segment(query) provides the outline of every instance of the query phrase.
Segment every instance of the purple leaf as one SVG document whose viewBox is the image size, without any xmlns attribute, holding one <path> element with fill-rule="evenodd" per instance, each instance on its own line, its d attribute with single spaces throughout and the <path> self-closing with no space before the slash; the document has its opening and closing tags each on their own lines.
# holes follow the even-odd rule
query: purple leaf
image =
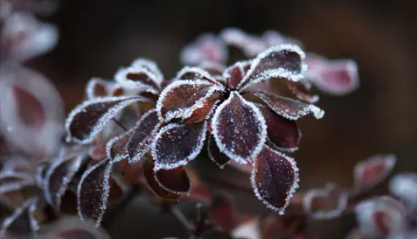
<svg viewBox="0 0 417 239">
<path fill-rule="evenodd" d="M 115 75 L 115 79 L 117 83 L 118 83 L 127 89 L 138 93 L 142 92 L 146 92 L 154 94 L 158 94 L 160 89 L 159 83 L 161 80 L 157 78 L 157 76 L 146 68 L 142 66 L 131 66 L 131 67 L 119 69 Z"/>
<path fill-rule="evenodd" d="M 180 80 L 206 80 L 210 82 L 215 84 L 219 84 L 210 74 L 210 73 L 203 69 L 198 67 L 193 67 L 185 66 L 178 72 L 175 78 L 175 79 Z"/>
<path fill-rule="evenodd" d="M 0 195 L 8 192 L 20 190 L 27 187 L 34 186 L 36 185 L 36 181 L 32 175 L 28 173 L 5 170 L 1 172 L 0 173 Z"/>
<path fill-rule="evenodd" d="M 156 180 L 155 169 L 154 171 L 155 165 L 154 161 L 151 158 L 145 157 L 143 161 L 143 169 L 144 175 L 148 184 L 149 188 L 158 196 L 165 199 L 176 200 L 180 198 L 181 194 L 175 193 L 173 191 L 169 190 L 166 188 L 161 186 L 161 184 Z"/>
<path fill-rule="evenodd" d="M 318 56 L 311 54 L 307 54 L 308 71 L 306 72 L 307 80 L 313 83 L 320 90 L 329 94 L 341 96 L 350 93 L 355 90 L 359 87 L 359 82 L 357 66 L 355 62 L 351 60 L 328 60 Z"/>
<path fill-rule="evenodd" d="M 252 91 L 251 94 L 252 94 L 261 100 L 272 110 L 277 114 L 282 116 L 290 120 L 296 120 L 300 118 L 309 114 L 313 114 L 315 118 L 319 119 L 324 116 L 324 111 L 314 105 L 310 104 L 303 103 L 303 102 L 284 97 L 266 92 L 262 91 Z"/>
<path fill-rule="evenodd" d="M 265 121 L 260 110 L 252 103 L 242 98 L 239 93 L 232 91 L 228 99 L 221 104 L 216 110 L 211 122 L 212 133 L 217 145 L 222 153 L 234 160 L 241 163 L 245 163 L 253 159 L 261 151 L 266 138 L 267 131 Z"/>
<path fill-rule="evenodd" d="M 183 195 L 187 195 L 189 194 L 191 189 L 191 185 L 189 177 L 186 170 L 185 171 L 185 167 L 181 166 L 176 168 L 167 170 L 162 169 L 154 172 L 155 181 L 164 189 L 175 194 Z"/>
<path fill-rule="evenodd" d="M 110 189 L 110 176 L 112 165 L 111 161 L 105 160 L 89 168 L 83 175 L 78 185 L 78 191 L 77 195 L 78 199 L 78 213 L 81 220 L 92 220 L 98 228 L 100 224 L 104 214 L 107 207 L 108 200 Z"/>
<path fill-rule="evenodd" d="M 390 173 L 395 165 L 397 160 L 395 156 L 391 154 L 387 155 L 376 155 L 369 158 L 356 164 L 354 168 L 355 188 L 358 190 L 362 190 L 370 187 L 384 180 Z"/>
<path fill-rule="evenodd" d="M 305 54 L 297 45 L 284 44 L 272 47 L 261 53 L 251 62 L 251 66 L 240 83 L 237 87 L 239 89 L 243 89 L 250 85 L 258 82 L 275 78 L 283 78 L 292 81 L 298 81 L 304 77 L 303 73 L 306 67 L 303 62 L 305 57 Z"/>
<path fill-rule="evenodd" d="M 216 85 L 204 80 L 182 80 L 180 81 L 175 81 L 166 87 L 161 93 L 157 103 L 158 114 L 161 120 L 168 121 L 175 118 L 186 119 L 192 115 L 194 111 L 205 106 L 206 101 L 212 101 L 213 97 L 217 97 L 216 91 L 221 91 L 223 86 Z"/>
<path fill-rule="evenodd" d="M 206 137 L 207 125 L 205 121 L 200 123 L 187 125 L 183 124 L 172 123 L 162 128 L 161 129 L 156 136 L 152 144 L 152 156 L 155 161 L 155 171 L 162 169 L 172 169 L 186 164 L 193 159 L 196 158 L 201 151 Z"/>
<path fill-rule="evenodd" d="M 151 60 L 144 58 L 137 58 L 132 62 L 131 66 L 135 68 L 144 68 L 146 69 L 154 75 L 155 77 L 154 79 L 157 84 L 157 85 L 161 86 L 163 82 L 164 78 L 163 74 L 162 73 L 155 62 Z"/>
<path fill-rule="evenodd" d="M 53 162 L 46 173 L 44 188 L 45 195 L 45 199 L 54 207 L 59 210 L 61 205 L 61 200 L 68 188 L 70 183 L 81 165 L 84 158 L 84 156 L 70 157 L 65 157 L 65 149 L 64 151 L 59 153 L 62 154 L 56 159 Z"/>
<path fill-rule="evenodd" d="M 148 152 L 159 128 L 159 121 L 157 111 L 154 109 L 149 111 L 145 114 L 142 117 L 137 123 L 129 140 L 126 146 L 129 159 L 129 163 L 133 163 L 138 161 L 142 158 L 144 154 Z"/>
<path fill-rule="evenodd" d="M 23 203 L 21 207 L 14 211 L 14 213 L 3 221 L 0 232 L 0 238 L 10 237 L 9 236 L 18 238 L 27 237 L 35 237 L 38 229 L 38 223 L 34 216 L 38 202 L 38 198 L 32 198 Z"/>
<path fill-rule="evenodd" d="M 196 41 L 190 44 L 182 50 L 181 55 L 181 60 L 183 64 L 188 65 L 197 65 L 203 62 L 211 62 L 222 63 L 226 61 L 227 57 L 227 53 L 226 46 L 223 41 L 219 40 L 217 36 L 210 34 L 205 34 L 196 39 Z"/>
<path fill-rule="evenodd" d="M 300 99 L 309 103 L 315 103 L 320 99 L 318 95 L 314 95 L 310 94 L 311 87 L 312 87 L 311 83 L 306 81 L 304 79 L 297 82 L 288 81 L 284 81 L 290 91 L 299 99 Z"/>
<path fill-rule="evenodd" d="M 295 122 L 296 121 L 289 120 L 278 115 L 273 111 L 267 107 L 262 105 L 256 105 L 261 111 L 266 123 L 267 127 L 267 135 L 270 141 L 277 147 L 282 150 L 292 152 L 298 149 L 298 147 L 301 137 L 301 133 Z"/>
<path fill-rule="evenodd" d="M 373 198 L 361 202 L 354 208 L 356 217 L 361 234 L 365 237 L 373 238 L 378 237 L 386 237 L 393 236 L 397 235 L 405 230 L 406 224 L 406 219 L 407 211 L 402 203 L 388 196 L 381 196 Z"/>
<path fill-rule="evenodd" d="M 243 52 L 246 56 L 251 57 L 255 56 L 268 48 L 264 41 L 260 38 L 246 33 L 240 29 L 234 28 L 225 28 L 220 34 L 221 39 L 226 42 L 229 46 L 233 46 L 243 51 Z"/>
<path fill-rule="evenodd" d="M 86 95 L 88 99 L 91 99 L 101 97 L 105 97 L 109 95 L 111 89 L 110 84 L 110 82 L 108 82 L 100 78 L 91 78 L 88 82 L 86 86 Z"/>
<path fill-rule="evenodd" d="M 208 147 L 208 154 L 210 159 L 214 162 L 221 168 L 222 168 L 230 162 L 230 158 L 226 155 L 220 151 L 217 145 L 213 136 L 211 135 L 210 135 L 207 147 Z"/>
<path fill-rule="evenodd" d="M 34 16 L 28 13 L 20 12 L 12 12 L 6 19 L 0 33 L 2 40 L 0 43 L 0 47 L 2 50 L 0 54 L 0 59 L 9 59 L 19 61 L 24 61 L 47 52 L 51 50 L 56 45 L 58 38 L 58 30 L 54 25 L 41 22 L 34 18 Z"/>
<path fill-rule="evenodd" d="M 38 156 L 45 156 L 53 154 L 58 147 L 62 133 L 61 125 L 63 120 L 64 115 L 62 102 L 58 93 L 55 89 L 43 76 L 24 68 L 16 67 L 4 68 L 0 71 L 0 130 L 5 139 L 12 144 L 28 154 Z"/>
<path fill-rule="evenodd" d="M 116 116 L 126 107 L 131 104 L 138 102 L 146 102 L 150 100 L 140 96 L 132 96 L 130 97 L 107 97 L 88 100 L 75 108 L 69 115 L 66 121 L 65 127 L 68 135 L 67 137 L 67 141 L 73 140 L 75 142 L 81 144 L 86 144 L 92 142 L 95 138 L 104 128 L 109 121 Z"/>
<path fill-rule="evenodd" d="M 303 207 L 305 212 L 315 219 L 329 219 L 334 218 L 340 216 L 347 207 L 348 197 L 348 193 L 336 189 L 339 189 L 332 185 L 331 185 L 323 189 L 311 189 L 306 192 L 303 198 Z"/>
<path fill-rule="evenodd" d="M 234 89 L 242 80 L 245 74 L 245 68 L 244 70 L 245 63 L 243 62 L 236 62 L 236 63 L 228 68 L 224 71 L 223 76 L 227 81 L 229 85 L 230 88 Z"/>
<path fill-rule="evenodd" d="M 255 160 L 251 180 L 256 196 L 269 208 L 283 214 L 286 207 L 288 206 L 293 195 L 298 186 L 299 179 L 298 174 L 298 169 L 293 159 L 270 148 L 265 146 Z"/>
</svg>

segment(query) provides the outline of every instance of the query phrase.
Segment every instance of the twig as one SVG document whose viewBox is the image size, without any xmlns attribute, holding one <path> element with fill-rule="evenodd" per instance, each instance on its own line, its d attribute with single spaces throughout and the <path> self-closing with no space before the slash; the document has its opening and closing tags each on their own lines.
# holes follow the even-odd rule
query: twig
<svg viewBox="0 0 417 239">
<path fill-rule="evenodd" d="M 170 206 L 165 206 L 165 208 L 166 212 L 173 216 L 177 221 L 181 223 L 190 235 L 190 238 L 198 238 L 198 236 L 194 233 L 196 233 L 196 229 L 194 225 L 189 222 L 188 220 L 180 210 L 176 207 L 172 205 L 168 205 Z"/>
<path fill-rule="evenodd" d="M 120 128 L 124 130 L 125 132 L 129 130 L 121 123 L 121 122 L 114 118 L 112 118 L 113 122 L 117 124 Z"/>
</svg>

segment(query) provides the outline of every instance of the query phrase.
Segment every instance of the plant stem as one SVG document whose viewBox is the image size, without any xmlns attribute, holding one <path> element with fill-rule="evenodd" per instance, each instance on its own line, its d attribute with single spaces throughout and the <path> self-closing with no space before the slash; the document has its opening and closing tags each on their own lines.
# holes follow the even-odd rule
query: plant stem
<svg viewBox="0 0 417 239">
<path fill-rule="evenodd" d="M 121 122 L 114 118 L 112 118 L 113 122 L 117 124 L 120 128 L 124 130 L 125 132 L 129 130 L 121 123 Z"/>
<path fill-rule="evenodd" d="M 180 222 L 190 235 L 190 238 L 199 238 L 197 237 L 199 236 L 195 235 L 196 229 L 194 225 L 190 223 L 183 213 L 176 207 L 172 205 L 170 205 L 165 207 L 166 211 L 171 215 L 179 222 Z"/>
</svg>

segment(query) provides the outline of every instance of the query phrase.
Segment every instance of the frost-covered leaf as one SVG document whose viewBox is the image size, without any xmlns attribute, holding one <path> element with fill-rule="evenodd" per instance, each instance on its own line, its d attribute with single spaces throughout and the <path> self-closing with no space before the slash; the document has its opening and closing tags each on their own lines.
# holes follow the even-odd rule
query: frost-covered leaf
<svg viewBox="0 0 417 239">
<path fill-rule="evenodd" d="M 37 185 L 35 179 L 31 174 L 23 172 L 19 172 L 6 170 L 1 172 L 0 173 L 0 195 L 9 192 L 23 189 L 24 188 Z"/>
<path fill-rule="evenodd" d="M 311 189 L 306 192 L 303 198 L 303 207 L 305 212 L 311 217 L 315 219 L 327 219 L 334 218 L 340 216 L 347 207 L 348 197 L 348 193 L 342 191 L 334 185 L 329 185 L 323 189 Z"/>
<path fill-rule="evenodd" d="M 61 200 L 69 186 L 69 185 L 76 173 L 79 169 L 85 156 L 78 156 L 74 158 L 70 157 L 65 157 L 65 152 L 60 152 L 61 156 L 60 154 L 53 162 L 46 172 L 44 188 L 45 198 L 48 202 L 50 204 L 57 209 L 59 209 L 61 205 Z"/>
<path fill-rule="evenodd" d="M 244 66 L 244 62 L 236 62 L 236 63 L 228 68 L 224 71 L 223 76 L 227 81 L 230 88 L 234 89 L 240 83 L 243 78 L 245 74 Z"/>
<path fill-rule="evenodd" d="M 144 154 L 148 152 L 159 128 L 159 121 L 157 112 L 155 109 L 149 111 L 145 114 L 142 117 L 138 122 L 134 128 L 132 135 L 129 140 L 127 144 L 127 151 L 129 159 L 129 163 L 137 162 L 142 158 Z"/>
<path fill-rule="evenodd" d="M 109 95 L 110 91 L 110 82 L 108 82 L 100 78 L 99 78 L 93 77 L 95 78 L 91 78 L 86 85 L 86 94 L 87 98 L 91 99 L 99 97 L 104 97 Z"/>
<path fill-rule="evenodd" d="M 38 236 L 41 239 L 111 239 L 106 232 L 100 228 L 96 228 L 92 222 L 85 221 L 81 221 L 78 217 L 72 216 L 74 217 L 60 217 L 60 219 L 48 225 L 43 225 L 43 233 Z"/>
<path fill-rule="evenodd" d="M 135 68 L 145 68 L 155 76 L 156 76 L 155 81 L 159 86 L 161 85 L 164 79 L 164 77 L 162 73 L 155 62 L 151 60 L 144 58 L 137 58 L 132 62 L 131 66 Z"/>
<path fill-rule="evenodd" d="M 210 73 L 203 69 L 199 67 L 193 67 L 185 66 L 178 72 L 175 78 L 175 79 L 180 80 L 206 80 L 212 83 L 219 84 L 214 78 L 214 77 L 210 75 Z"/>
<path fill-rule="evenodd" d="M 357 67 L 356 63 L 352 60 L 341 59 L 339 60 L 327 60 L 322 57 L 311 54 L 308 54 L 306 60 L 308 65 L 308 69 L 306 73 L 307 80 L 312 83 L 320 90 L 329 94 L 342 96 L 350 93 L 355 90 L 359 87 L 359 80 Z"/>
<path fill-rule="evenodd" d="M 235 203 L 231 195 L 223 191 L 215 193 L 212 197 L 212 201 L 209 208 L 209 213 L 210 221 L 223 229 L 223 230 L 230 231 L 237 227 L 240 221 L 240 216 L 236 208 Z"/>
<path fill-rule="evenodd" d="M 403 201 L 413 210 L 417 210 L 417 178 L 417 174 L 413 173 L 403 173 L 401 174 L 395 175 L 390 181 L 389 186 L 390 192 L 394 195 L 399 198 Z M 413 213 L 417 213 L 417 211 L 416 212 Z"/>
<path fill-rule="evenodd" d="M 166 87 L 161 93 L 157 103 L 157 108 L 160 119 L 163 120 L 168 121 L 175 118 L 187 119 L 192 115 L 194 111 L 200 109 L 198 108 L 204 107 L 206 102 L 213 100 L 213 97 L 216 97 L 216 91 L 222 90 L 221 86 L 216 85 L 204 80 L 182 80 L 180 81 L 175 81 Z"/>
<path fill-rule="evenodd" d="M 309 114 L 313 114 L 315 118 L 319 119 L 324 116 L 324 111 L 312 104 L 303 103 L 303 102 L 288 98 L 284 97 L 274 94 L 262 91 L 252 91 L 251 93 L 265 103 L 272 110 L 276 113 L 290 120 L 296 120 L 300 118 Z"/>
<path fill-rule="evenodd" d="M 125 132 L 122 134 L 111 139 L 106 143 L 106 147 L 105 149 L 107 158 L 113 161 L 113 162 L 117 162 L 122 160 L 128 158 L 127 149 L 126 151 L 126 146 L 130 138 L 134 132 L 135 128 L 131 128 L 129 131 Z"/>
<path fill-rule="evenodd" d="M 226 154 L 230 158 L 238 162 L 245 163 L 253 159 L 261 151 L 266 138 L 267 131 L 265 121 L 260 110 L 252 103 L 242 98 L 239 93 L 232 91 L 228 99 L 221 104 L 216 110 L 211 122 L 212 133 L 215 139 L 217 145 L 222 153 Z"/>
<path fill-rule="evenodd" d="M 250 85 L 264 80 L 268 80 L 274 78 L 283 78 L 292 81 L 298 81 L 304 77 L 303 73 L 306 67 L 304 63 L 305 54 L 297 45 L 284 44 L 272 47 L 261 53 L 251 62 L 251 66 L 240 83 L 236 88 L 241 89 Z"/>
<path fill-rule="evenodd" d="M 193 159 L 196 158 L 202 149 L 206 137 L 207 125 L 206 121 L 195 124 L 182 124 L 172 123 L 162 128 L 161 129 L 156 136 L 152 144 L 152 156 L 155 161 L 155 171 L 162 169 L 172 169 L 186 164 Z"/>
<path fill-rule="evenodd" d="M 407 211 L 402 203 L 388 196 L 381 196 L 369 199 L 360 203 L 355 207 L 355 211 L 356 217 L 361 234 L 365 237 L 373 238 L 377 237 L 388 236 L 396 235 L 404 231 L 406 224 L 406 217 Z"/>
<path fill-rule="evenodd" d="M 149 100 L 140 96 L 133 96 L 129 97 L 108 97 L 91 99 L 84 102 L 71 111 L 66 121 L 65 128 L 67 132 L 67 141 L 73 141 L 80 144 L 86 144 L 92 142 L 99 133 L 104 129 L 106 124 L 126 107 L 131 104 L 138 102 L 146 102 Z"/>
<path fill-rule="evenodd" d="M 3 59 L 9 59 L 19 61 L 24 61 L 47 52 L 51 50 L 56 45 L 58 38 L 58 30 L 54 25 L 40 22 L 32 14 L 21 12 L 13 12 L 5 20 L 0 33 L 2 37 L 2 41 L 0 41 L 0 47 L 2 50 L 0 53 L 0 61 Z"/>
<path fill-rule="evenodd" d="M 13 214 L 4 220 L 1 226 L 0 234 L 0 238 L 6 238 L 11 237 L 22 238 L 29 237 L 27 238 L 35 237 L 38 229 L 38 223 L 34 216 L 38 201 L 38 198 L 32 198 L 23 203 L 23 204 L 20 208 L 16 209 Z"/>
<path fill-rule="evenodd" d="M 295 191 L 298 187 L 299 178 L 298 175 L 298 169 L 293 159 L 266 146 L 265 146 L 257 157 L 254 162 L 254 168 L 252 172 L 251 181 L 256 196 L 269 208 L 283 214 L 291 199 Z"/>
<path fill-rule="evenodd" d="M 112 166 L 113 166 L 111 162 L 107 160 L 104 160 L 85 171 L 78 185 L 78 191 L 77 195 L 78 199 L 78 211 L 79 217 L 83 220 L 92 220 L 96 226 L 99 226 L 106 210 L 110 191 L 110 175 Z"/>
<path fill-rule="evenodd" d="M 57 91 L 47 80 L 44 76 L 24 68 L 14 66 L 0 70 L 0 132 L 7 142 L 12 144 L 28 154 L 36 156 L 44 156 L 53 154 L 58 147 L 63 132 L 61 125 L 64 117 L 63 106 L 61 99 Z"/>
<path fill-rule="evenodd" d="M 220 40 L 217 36 L 210 34 L 205 34 L 197 38 L 194 42 L 190 44 L 182 50 L 181 55 L 181 62 L 186 65 L 197 65 L 203 62 L 213 62 L 222 63 L 226 61 L 227 57 L 227 51 L 226 46 L 223 41 Z"/>
<path fill-rule="evenodd" d="M 141 66 L 130 66 L 132 67 L 122 68 L 117 71 L 115 75 L 115 80 L 121 85 L 127 89 L 136 92 L 146 92 L 154 94 L 158 94 L 160 89 L 160 82 L 162 82 L 156 75 L 146 68 Z"/>
<path fill-rule="evenodd" d="M 384 180 L 391 172 L 396 163 L 397 159 L 396 159 L 395 155 L 390 154 L 388 155 L 376 155 L 369 158 L 356 164 L 354 168 L 355 187 L 358 191 L 372 186 Z"/>
<path fill-rule="evenodd" d="M 312 94 L 311 95 L 310 91 L 312 87 L 311 83 L 305 80 L 301 80 L 297 82 L 289 81 L 285 81 L 285 83 L 290 91 L 299 99 L 300 99 L 309 103 L 315 103 L 320 99 L 318 95 Z"/>
<path fill-rule="evenodd" d="M 207 149 L 208 151 L 209 158 L 214 162 L 221 168 L 222 168 L 229 163 L 231 159 L 226 155 L 220 151 L 217 145 L 213 136 L 211 134 L 208 141 Z"/>
<path fill-rule="evenodd" d="M 297 149 L 301 138 L 301 133 L 295 121 L 289 120 L 283 117 L 278 115 L 273 111 L 267 107 L 262 105 L 257 105 L 261 111 L 266 123 L 267 127 L 267 135 L 269 139 L 274 145 L 283 150 L 289 151 L 293 151 Z"/>
<path fill-rule="evenodd" d="M 176 168 L 167 170 L 162 169 L 157 171 L 154 171 L 154 176 L 156 181 L 162 188 L 175 194 L 185 195 L 189 194 L 189 193 L 191 189 L 191 183 L 185 167 L 181 166 Z"/>
<path fill-rule="evenodd" d="M 146 157 L 143 161 L 143 169 L 144 175 L 148 184 L 149 188 L 158 196 L 165 199 L 176 200 L 180 198 L 181 194 L 176 193 L 161 186 L 156 179 L 155 174 L 155 165 L 154 161 L 150 158 Z"/>
</svg>

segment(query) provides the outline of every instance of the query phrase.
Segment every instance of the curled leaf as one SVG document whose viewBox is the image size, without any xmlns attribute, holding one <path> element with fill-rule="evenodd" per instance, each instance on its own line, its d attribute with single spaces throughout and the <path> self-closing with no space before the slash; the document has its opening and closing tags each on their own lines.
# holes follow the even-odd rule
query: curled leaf
<svg viewBox="0 0 417 239">
<path fill-rule="evenodd" d="M 191 189 L 191 185 L 189 177 L 184 167 L 182 166 L 181 166 L 176 168 L 167 170 L 162 169 L 157 171 L 154 171 L 154 176 L 156 181 L 162 188 L 175 194 L 186 195 L 188 195 Z"/>
<path fill-rule="evenodd" d="M 350 93 L 355 90 L 359 87 L 359 83 L 358 72 L 356 63 L 352 60 L 347 60 L 343 59 L 337 60 L 328 60 L 318 56 L 311 54 L 307 54 L 308 71 L 306 72 L 307 80 L 315 85 L 320 90 L 329 94 L 342 96 Z"/>
<path fill-rule="evenodd" d="M 396 200 L 390 197 L 386 196 L 380 196 L 363 201 L 355 207 L 355 212 L 361 234 L 365 237 L 372 237 L 370 238 L 385 236 L 387 237 L 396 235 L 401 233 L 405 230 L 406 224 L 406 219 L 407 211 L 403 204 Z"/>
<path fill-rule="evenodd" d="M 87 98 L 91 99 L 99 97 L 105 97 L 109 95 L 110 89 L 110 83 L 100 78 L 91 78 L 86 85 L 86 92 Z"/>
<path fill-rule="evenodd" d="M 137 92 L 148 92 L 154 94 L 159 94 L 159 83 L 157 83 L 161 81 L 156 75 L 146 68 L 141 66 L 131 66 L 131 67 L 119 69 L 115 75 L 116 82 L 130 90 Z"/>
<path fill-rule="evenodd" d="M 0 194 L 2 194 L 13 191 L 20 190 L 27 187 L 34 186 L 36 185 L 36 182 L 32 175 L 28 173 L 12 171 L 6 170 L 7 171 L 2 171 L 0 174 Z"/>
<path fill-rule="evenodd" d="M 255 160 L 251 178 L 252 186 L 254 188 L 255 194 L 267 207 L 280 213 L 283 214 L 286 207 L 288 206 L 293 195 L 298 186 L 299 179 L 298 174 L 298 169 L 293 159 L 270 148 L 265 146 Z"/>
<path fill-rule="evenodd" d="M 51 50 L 56 45 L 58 38 L 58 30 L 54 25 L 40 22 L 31 14 L 23 12 L 12 12 L 5 20 L 0 33 L 2 40 L 0 43 L 0 47 L 2 50 L 0 54 L 0 59 L 10 59 L 20 61 L 24 61 L 47 52 Z"/>
<path fill-rule="evenodd" d="M 270 93 L 262 91 L 252 91 L 251 94 L 252 94 L 261 100 L 272 110 L 277 114 L 282 116 L 290 120 L 296 120 L 300 118 L 309 114 L 313 114 L 315 118 L 319 119 L 324 116 L 324 111 L 312 104 L 307 104 L 300 101 L 295 100 Z"/>
<path fill-rule="evenodd" d="M 57 91 L 43 76 L 24 68 L 16 67 L 5 68 L 0 71 L 0 131 L 2 135 L 7 141 L 20 149 L 30 155 L 45 156 L 53 154 L 58 147 L 62 133 L 61 125 L 64 117 L 63 107 L 61 99 Z"/>
<path fill-rule="evenodd" d="M 283 117 L 278 115 L 273 111 L 267 107 L 262 105 L 256 105 L 261 111 L 266 123 L 267 127 L 267 135 L 270 141 L 277 147 L 282 150 L 291 152 L 297 150 L 301 137 L 301 133 L 295 121 L 287 119 Z"/>
<path fill-rule="evenodd" d="M 355 188 L 358 190 L 362 190 L 370 187 L 380 182 L 386 178 L 390 173 L 395 165 L 397 160 L 395 155 L 390 154 L 388 155 L 376 155 L 369 158 L 356 164 L 354 168 Z"/>
<path fill-rule="evenodd" d="M 154 161 L 150 158 L 145 158 L 143 161 L 143 169 L 144 175 L 148 184 L 149 188 L 158 196 L 165 199 L 176 200 L 180 198 L 181 194 L 176 193 L 173 191 L 169 190 L 166 188 L 161 186 L 159 182 L 156 180 L 154 167 L 155 165 Z"/>
<path fill-rule="evenodd" d="M 146 98 L 139 96 L 133 96 L 129 97 L 107 97 L 88 100 L 84 102 L 71 111 L 66 121 L 65 128 L 67 132 L 67 141 L 73 140 L 75 142 L 81 144 L 86 144 L 92 142 L 95 138 L 104 128 L 107 123 L 127 106 L 136 102 L 148 102 Z"/>
<path fill-rule="evenodd" d="M 222 103 L 216 110 L 211 122 L 212 134 L 220 151 L 232 159 L 238 162 L 245 163 L 253 159 L 261 151 L 266 138 L 266 124 L 261 112 L 253 103 L 247 101 L 241 97 L 239 93 L 233 91 L 227 100 Z"/>
<path fill-rule="evenodd" d="M 200 123 L 187 125 L 183 124 L 172 123 L 162 128 L 161 129 L 156 136 L 152 144 L 152 156 L 155 161 L 155 170 L 157 171 L 161 169 L 173 169 L 186 164 L 193 159 L 196 158 L 202 149 L 204 142 L 207 129 L 206 122 L 202 122 Z"/>
</svg>

